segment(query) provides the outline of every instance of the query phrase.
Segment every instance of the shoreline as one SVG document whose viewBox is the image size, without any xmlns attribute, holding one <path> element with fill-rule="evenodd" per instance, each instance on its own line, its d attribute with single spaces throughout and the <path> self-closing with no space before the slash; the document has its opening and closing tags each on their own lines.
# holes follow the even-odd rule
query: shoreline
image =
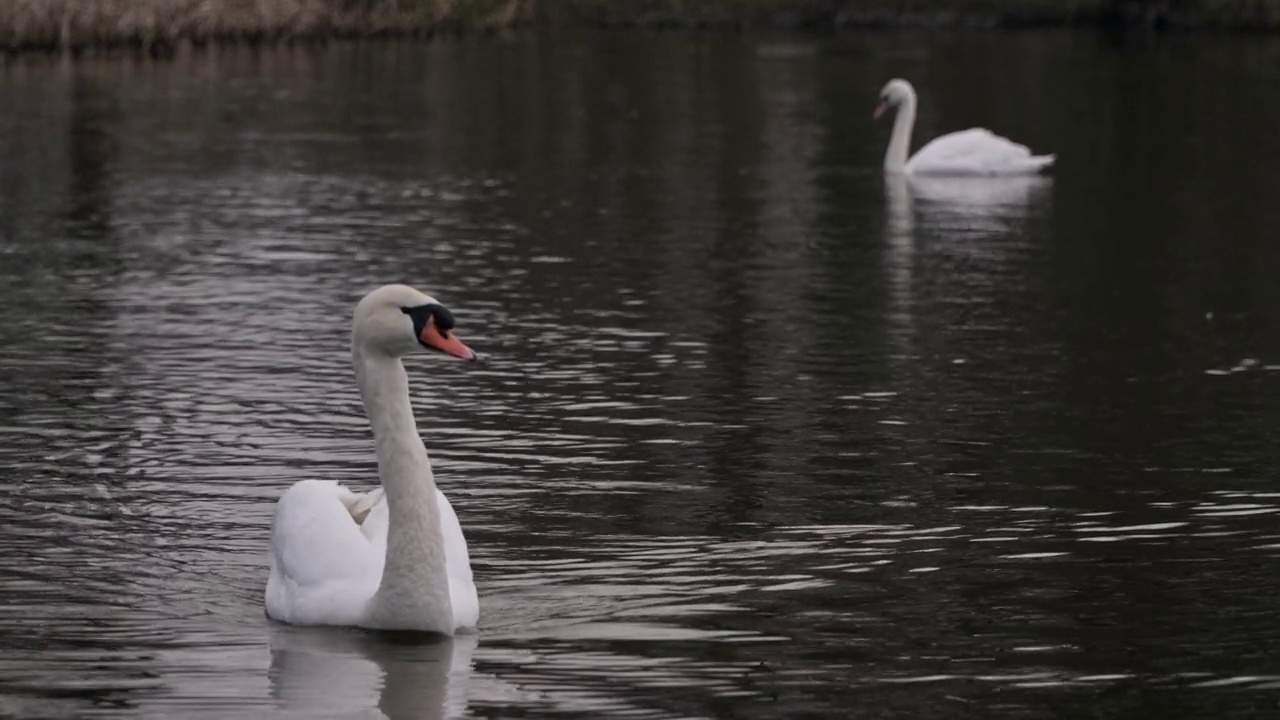
<svg viewBox="0 0 1280 720">
<path fill-rule="evenodd" d="M 0 53 L 10 56 L 33 53 L 68 53 L 74 56 L 134 52 L 161 58 L 173 55 L 179 46 L 321 44 L 331 41 L 389 38 L 405 39 L 492 34 L 507 31 L 575 28 L 707 31 L 765 31 L 770 30 L 831 31 L 859 29 L 937 28 L 1017 31 L 1036 28 L 1072 28 L 1155 34 L 1167 32 L 1254 34 L 1280 34 L 1280 0 L 925 0 L 605 0 L 270 0 L 230 0 L 217 5 L 197 0 L 38 0 L 0 7 Z"/>
</svg>

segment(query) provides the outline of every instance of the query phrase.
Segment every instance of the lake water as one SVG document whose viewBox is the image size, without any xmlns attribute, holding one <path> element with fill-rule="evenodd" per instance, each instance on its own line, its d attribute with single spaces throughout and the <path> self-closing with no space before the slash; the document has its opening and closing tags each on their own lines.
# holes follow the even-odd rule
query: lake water
<svg viewBox="0 0 1280 720">
<path fill-rule="evenodd" d="M 19 58 L 0 68 L 0 717 L 364 718 L 1237 717 L 1280 714 L 1280 391 L 1280 42 L 1206 38 L 1120 45 L 1091 34 L 666 35 L 616 34 L 200 53 L 167 63 Z M 262 615 L 272 502 L 293 481 L 330 477 L 364 490 L 377 483 L 372 444 L 354 386 L 347 347 L 351 307 L 368 288 L 396 280 L 435 294 L 455 312 L 460 336 L 489 360 L 479 367 L 418 357 L 408 362 L 422 435 L 468 537 L 483 609 L 479 633 L 448 642 L 353 631 L 285 628 Z M 914 80 L 922 100 L 915 141 L 980 124 L 1061 158 L 1052 179 L 886 183 L 879 168 L 890 127 L 869 117 L 881 84 L 897 74 Z"/>
</svg>

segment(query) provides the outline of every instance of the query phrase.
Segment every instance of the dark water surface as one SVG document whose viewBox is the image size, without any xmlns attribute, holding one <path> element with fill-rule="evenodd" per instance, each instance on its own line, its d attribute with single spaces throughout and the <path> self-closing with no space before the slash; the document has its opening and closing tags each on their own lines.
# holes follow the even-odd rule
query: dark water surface
<svg viewBox="0 0 1280 720">
<path fill-rule="evenodd" d="M 332 47 L 323 51 L 214 51 L 170 63 L 15 61 L 0 70 L 0 717 L 275 717 L 1213 717 L 1280 714 L 1280 411 L 1280 42 L 1198 39 L 1127 48 L 1072 34 L 705 37 L 622 33 L 578 38 Z M 346 354 L 350 310 L 363 291 L 387 281 L 407 281 L 443 299 L 487 365 L 410 360 L 417 414 L 438 475 L 468 534 L 483 607 L 480 634 L 446 644 L 352 631 L 290 629 L 262 617 L 272 502 L 293 481 L 331 477 L 366 490 L 377 481 L 372 446 Z M 917 141 L 980 123 L 1062 159 L 1051 181 L 886 183 L 879 169 L 889 125 L 869 120 L 878 87 L 893 74 L 912 78 L 922 95 Z"/>
</svg>

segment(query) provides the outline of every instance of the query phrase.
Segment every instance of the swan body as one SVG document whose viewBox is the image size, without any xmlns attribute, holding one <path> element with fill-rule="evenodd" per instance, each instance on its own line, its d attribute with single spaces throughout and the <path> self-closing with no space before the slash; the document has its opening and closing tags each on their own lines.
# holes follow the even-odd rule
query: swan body
<svg viewBox="0 0 1280 720">
<path fill-rule="evenodd" d="M 331 481 L 309 480 L 293 484 L 277 501 L 271 531 L 270 573 L 265 594 L 267 616 L 290 624 L 354 626 L 383 629 L 427 631 L 448 634 L 475 627 L 480 611 L 466 544 L 458 519 L 446 497 L 436 488 L 426 450 L 418 434 L 409 400 L 408 380 L 400 357 L 425 348 L 473 361 L 476 355 L 452 335 L 453 316 L 432 298 L 400 284 L 371 291 L 357 306 L 353 322 L 352 353 L 359 388 L 374 433 L 381 487 L 368 493 L 355 493 Z"/>
<path fill-rule="evenodd" d="M 1050 168 L 1055 161 L 1055 155 L 1033 155 L 1029 148 L 981 128 L 976 128 L 952 133 L 933 139 L 908 160 L 909 147 L 916 114 L 917 98 L 913 87 L 905 80 L 893 79 L 883 87 L 874 117 L 878 117 L 890 108 L 898 108 L 884 164 L 885 172 L 893 174 L 920 175 L 1027 175 L 1040 173 Z"/>
</svg>

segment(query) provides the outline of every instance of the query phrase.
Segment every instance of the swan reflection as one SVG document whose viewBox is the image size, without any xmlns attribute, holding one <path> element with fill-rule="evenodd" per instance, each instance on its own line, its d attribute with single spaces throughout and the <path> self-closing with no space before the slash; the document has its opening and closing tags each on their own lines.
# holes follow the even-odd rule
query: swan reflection
<svg viewBox="0 0 1280 720">
<path fill-rule="evenodd" d="M 1027 254 L 1036 218 L 1047 217 L 1052 196 L 1052 177 L 1040 176 L 985 177 L 966 176 L 909 176 L 885 175 L 884 267 L 889 287 L 888 315 L 895 357 L 906 359 L 918 358 L 923 350 L 918 345 L 921 304 L 933 304 L 927 315 L 935 319 L 946 317 L 946 308 L 958 313 L 943 325 L 950 328 L 969 319 L 974 307 L 988 303 L 995 289 L 1018 284 L 1023 276 L 1021 261 Z"/>
<path fill-rule="evenodd" d="M 472 670 L 472 654 L 478 642 L 478 635 L 441 636 L 381 633 L 335 628 L 299 628 L 273 625 L 270 632 L 271 657 L 269 675 L 271 696 L 282 709 L 308 717 L 329 716 L 380 718 L 417 718 L 440 719 L 461 717 L 466 714 Z"/>
<path fill-rule="evenodd" d="M 1045 176 L 985 177 L 888 175 L 885 179 L 888 226 L 891 236 L 913 233 L 916 223 L 940 230 L 986 233 L 1015 230 L 1023 220 L 1039 212 L 1039 208 L 1052 197 L 1052 177 Z"/>
</svg>

